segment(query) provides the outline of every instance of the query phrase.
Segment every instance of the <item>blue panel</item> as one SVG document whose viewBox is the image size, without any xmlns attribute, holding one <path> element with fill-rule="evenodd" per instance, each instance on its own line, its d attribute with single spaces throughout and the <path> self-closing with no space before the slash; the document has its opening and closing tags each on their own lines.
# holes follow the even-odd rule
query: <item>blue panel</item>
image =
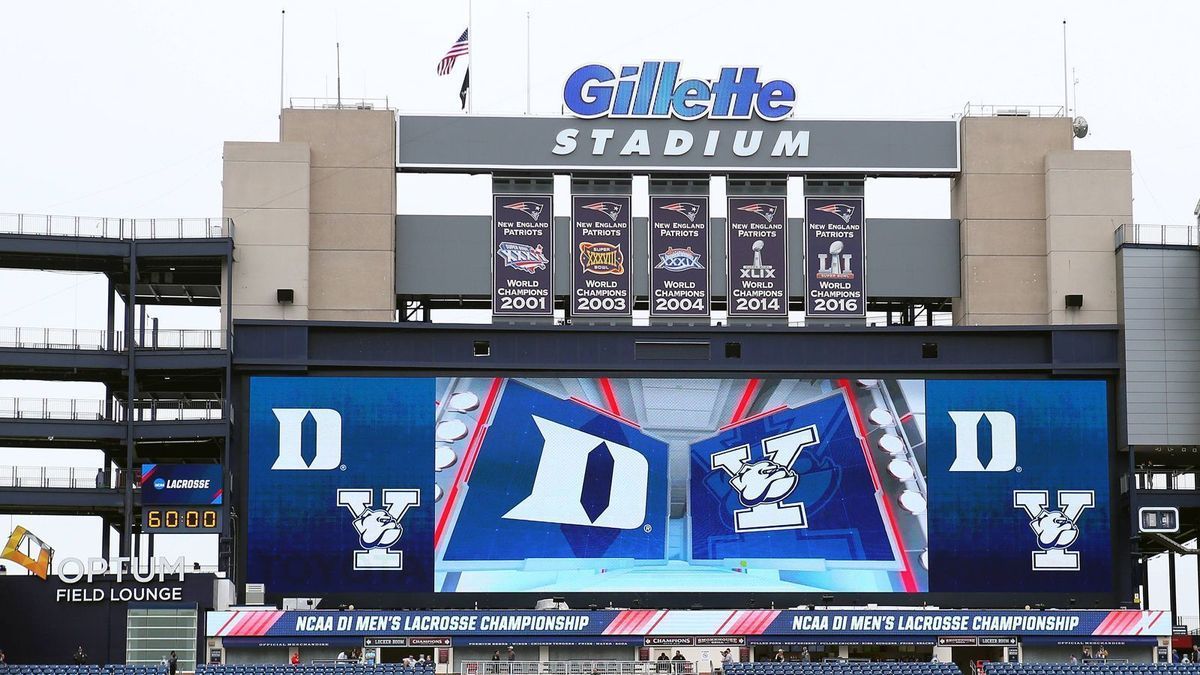
<svg viewBox="0 0 1200 675">
<path fill-rule="evenodd" d="M 217 505 L 223 503 L 223 473 L 221 465 L 209 464 L 143 464 L 141 468 L 140 486 L 143 505 Z"/>
<path fill-rule="evenodd" d="M 691 445 L 690 497 L 692 556 L 698 560 L 745 559 L 814 559 L 826 561 L 895 561 L 894 555 L 864 451 L 843 396 L 839 393 L 795 408 L 789 408 L 739 425 Z M 791 468 L 796 476 L 793 488 L 778 503 L 783 506 L 804 504 L 804 524 L 782 518 L 774 529 L 759 529 L 751 517 L 739 526 L 737 512 L 753 505 L 745 489 L 738 491 L 729 472 L 711 468 L 715 453 L 745 445 L 751 454 L 743 469 L 749 476 L 759 466 L 775 470 L 782 481 L 789 478 L 765 460 L 762 441 L 814 425 L 818 442 L 800 450 Z"/>
<path fill-rule="evenodd" d="M 1031 381 L 991 380 L 987 381 L 927 381 L 930 569 L 932 591 L 1104 592 L 1112 589 L 1112 556 L 1109 509 L 1108 410 L 1104 381 Z M 1015 426 L 1015 457 L 1007 461 L 1006 427 L 1010 416 Z M 1073 514 L 1069 500 L 1076 494 L 1091 494 L 1092 505 Z M 1035 505 L 1037 492 L 1045 492 L 1044 510 L 1015 505 L 1024 499 Z M 960 439 L 951 411 L 969 431 Z"/>
<path fill-rule="evenodd" d="M 668 493 L 667 444 L 642 433 L 638 428 L 572 400 L 559 398 L 511 379 L 506 385 L 471 472 L 467 491 L 445 550 L 446 569 L 455 569 L 454 561 L 523 561 L 527 559 L 602 559 L 623 558 L 659 560 L 665 557 Z"/>
<path fill-rule="evenodd" d="M 272 592 L 315 594 L 358 591 L 426 592 L 432 590 L 434 380 L 427 378 L 290 378 L 252 377 L 250 385 L 248 531 L 248 582 L 265 582 Z"/>
</svg>

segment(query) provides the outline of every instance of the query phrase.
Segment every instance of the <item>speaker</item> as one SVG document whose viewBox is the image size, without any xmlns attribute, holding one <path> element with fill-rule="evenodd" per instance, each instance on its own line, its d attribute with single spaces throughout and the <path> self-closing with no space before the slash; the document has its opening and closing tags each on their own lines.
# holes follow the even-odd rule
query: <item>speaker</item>
<svg viewBox="0 0 1200 675">
<path fill-rule="evenodd" d="M 277 289 L 277 302 L 281 304 L 290 304 L 294 302 L 294 289 L 287 288 L 289 289 Z"/>
<path fill-rule="evenodd" d="M 1065 297 L 1065 305 L 1067 309 L 1078 309 L 1083 307 L 1083 294 L 1067 294 Z"/>
</svg>

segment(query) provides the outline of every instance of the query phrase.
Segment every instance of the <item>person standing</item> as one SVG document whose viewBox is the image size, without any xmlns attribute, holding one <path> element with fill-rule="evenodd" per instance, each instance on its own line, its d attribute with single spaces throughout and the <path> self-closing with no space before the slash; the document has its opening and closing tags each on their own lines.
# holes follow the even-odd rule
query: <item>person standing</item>
<svg viewBox="0 0 1200 675">
<path fill-rule="evenodd" d="M 807 646 L 803 646 L 802 649 L 801 658 L 802 662 L 811 662 L 811 655 Z"/>
<path fill-rule="evenodd" d="M 300 666 L 300 658 L 298 650 L 294 651 L 290 658 L 290 662 L 292 666 Z"/>
<path fill-rule="evenodd" d="M 169 670 L 169 675 L 177 675 L 178 659 L 175 651 L 173 649 L 170 653 L 167 665 Z"/>
<path fill-rule="evenodd" d="M 513 646 L 509 645 L 507 649 L 507 660 L 511 662 L 516 660 L 516 655 Z"/>
<path fill-rule="evenodd" d="M 80 644 L 73 656 L 73 660 L 76 665 L 85 665 L 87 662 L 87 656 L 83 649 L 83 648 Z"/>
</svg>

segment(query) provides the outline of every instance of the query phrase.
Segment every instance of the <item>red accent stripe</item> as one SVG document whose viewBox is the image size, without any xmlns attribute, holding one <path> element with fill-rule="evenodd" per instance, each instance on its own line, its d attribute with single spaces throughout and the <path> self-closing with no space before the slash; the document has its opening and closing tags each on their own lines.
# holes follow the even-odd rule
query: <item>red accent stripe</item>
<svg viewBox="0 0 1200 675">
<path fill-rule="evenodd" d="M 756 392 L 761 384 L 761 380 L 754 378 L 748 380 L 742 394 L 730 420 L 731 424 L 737 422 L 742 419 L 750 405 Z"/>
<path fill-rule="evenodd" d="M 213 498 L 213 501 L 210 503 L 216 503 L 216 500 L 220 499 L 222 497 L 223 493 L 223 488 L 217 491 Z"/>
<path fill-rule="evenodd" d="M 235 623 L 230 627 L 229 634 L 235 636 L 244 635 L 244 627 L 248 625 L 255 617 L 256 612 L 239 612 L 240 615 Z"/>
<path fill-rule="evenodd" d="M 657 615 L 657 617 L 645 632 L 646 635 L 652 634 L 657 627 L 666 617 L 668 613 L 668 610 L 661 610 Z"/>
<path fill-rule="evenodd" d="M 1127 620 L 1121 625 L 1118 635 L 1125 635 L 1129 634 L 1129 630 L 1142 618 L 1142 611 L 1129 611 Z"/>
<path fill-rule="evenodd" d="M 480 413 L 479 420 L 454 480 L 449 491 L 435 530 L 434 540 L 435 548 L 439 545 L 450 515 L 456 502 L 460 486 L 468 480 L 475 461 L 479 446 L 481 445 L 492 409 L 496 401 L 503 379 L 499 378 L 494 378 L 486 396 L 485 401 Z"/>
<path fill-rule="evenodd" d="M 867 433 L 867 427 L 863 420 L 862 413 L 853 392 L 850 381 L 846 379 L 837 380 L 839 387 L 843 388 L 845 397 L 851 409 L 853 420 L 857 427 L 861 447 L 868 467 L 877 490 L 881 490 L 881 484 L 873 463 L 870 451 L 866 443 Z M 907 551 L 890 502 L 886 499 L 881 499 L 899 550 L 901 561 L 904 567 L 900 576 L 906 592 L 913 593 L 918 592 L 918 585 L 913 572 L 908 562 Z"/>
<path fill-rule="evenodd" d="M 743 630 L 748 634 L 759 634 L 764 626 L 770 622 L 772 618 L 772 612 L 769 610 L 757 610 L 755 614 L 754 620 L 746 625 Z"/>
<path fill-rule="evenodd" d="M 621 626 L 627 622 L 634 610 L 621 610 L 617 617 L 610 623 L 603 633 L 608 635 L 619 634 Z"/>
<path fill-rule="evenodd" d="M 744 632 L 746 626 L 756 620 L 755 611 L 751 610 L 745 610 L 739 619 L 730 629 L 730 634 L 740 634 Z"/>
<path fill-rule="evenodd" d="M 253 636 L 259 636 L 263 634 L 265 625 L 271 620 L 271 616 L 273 612 L 264 611 L 255 613 L 256 615 L 252 622 L 248 623 L 243 630 L 243 634 Z"/>
<path fill-rule="evenodd" d="M 154 465 L 156 466 L 149 471 L 141 475 L 139 483 L 140 486 L 144 486 L 150 478 L 158 469 L 158 465 Z"/>
<path fill-rule="evenodd" d="M 734 616 L 736 613 L 736 611 L 732 611 L 726 618 L 715 631 L 714 634 L 725 634 L 724 631 L 729 622 Z"/>
<path fill-rule="evenodd" d="M 1101 623 L 1093 632 L 1094 635 L 1107 635 L 1110 626 L 1114 621 L 1118 615 L 1118 611 L 1110 611 Z"/>
<path fill-rule="evenodd" d="M 636 623 L 631 629 L 631 634 L 644 634 L 645 629 L 653 618 L 657 610 L 643 610 Z"/>
<path fill-rule="evenodd" d="M 763 634 L 770 625 L 776 620 L 780 613 L 778 610 L 766 610 L 763 619 L 759 624 L 754 627 L 753 634 L 758 635 Z"/>
<path fill-rule="evenodd" d="M 632 420 L 626 418 L 576 397 L 572 396 L 569 400 L 586 407 L 591 410 L 622 422 L 639 429 L 642 427 Z"/>
<path fill-rule="evenodd" d="M 218 630 L 215 635 L 218 636 L 223 636 L 226 629 L 232 621 L 237 618 L 238 612 L 233 611 L 230 616 Z"/>
<path fill-rule="evenodd" d="M 1122 627 L 1127 621 L 1128 616 L 1127 612 L 1118 610 L 1116 613 L 1117 615 L 1107 629 L 1107 635 L 1119 635 Z"/>
<path fill-rule="evenodd" d="M 622 415 L 609 378 L 603 377 L 598 380 L 600 388 L 606 400 L 610 412 L 619 417 Z"/>
</svg>

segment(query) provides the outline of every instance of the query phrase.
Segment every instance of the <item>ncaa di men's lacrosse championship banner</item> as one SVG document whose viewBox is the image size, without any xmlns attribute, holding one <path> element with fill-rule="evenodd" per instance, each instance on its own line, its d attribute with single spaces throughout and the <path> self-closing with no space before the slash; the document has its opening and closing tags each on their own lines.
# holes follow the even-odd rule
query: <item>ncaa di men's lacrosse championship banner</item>
<svg viewBox="0 0 1200 675">
<path fill-rule="evenodd" d="M 641 378 L 470 378 L 251 378 L 247 580 L 297 595 L 360 591 L 425 592 L 1004 592 L 1012 590 L 1110 593 L 1113 581 L 1109 503 L 1109 405 L 1105 381 Z"/>
</svg>

